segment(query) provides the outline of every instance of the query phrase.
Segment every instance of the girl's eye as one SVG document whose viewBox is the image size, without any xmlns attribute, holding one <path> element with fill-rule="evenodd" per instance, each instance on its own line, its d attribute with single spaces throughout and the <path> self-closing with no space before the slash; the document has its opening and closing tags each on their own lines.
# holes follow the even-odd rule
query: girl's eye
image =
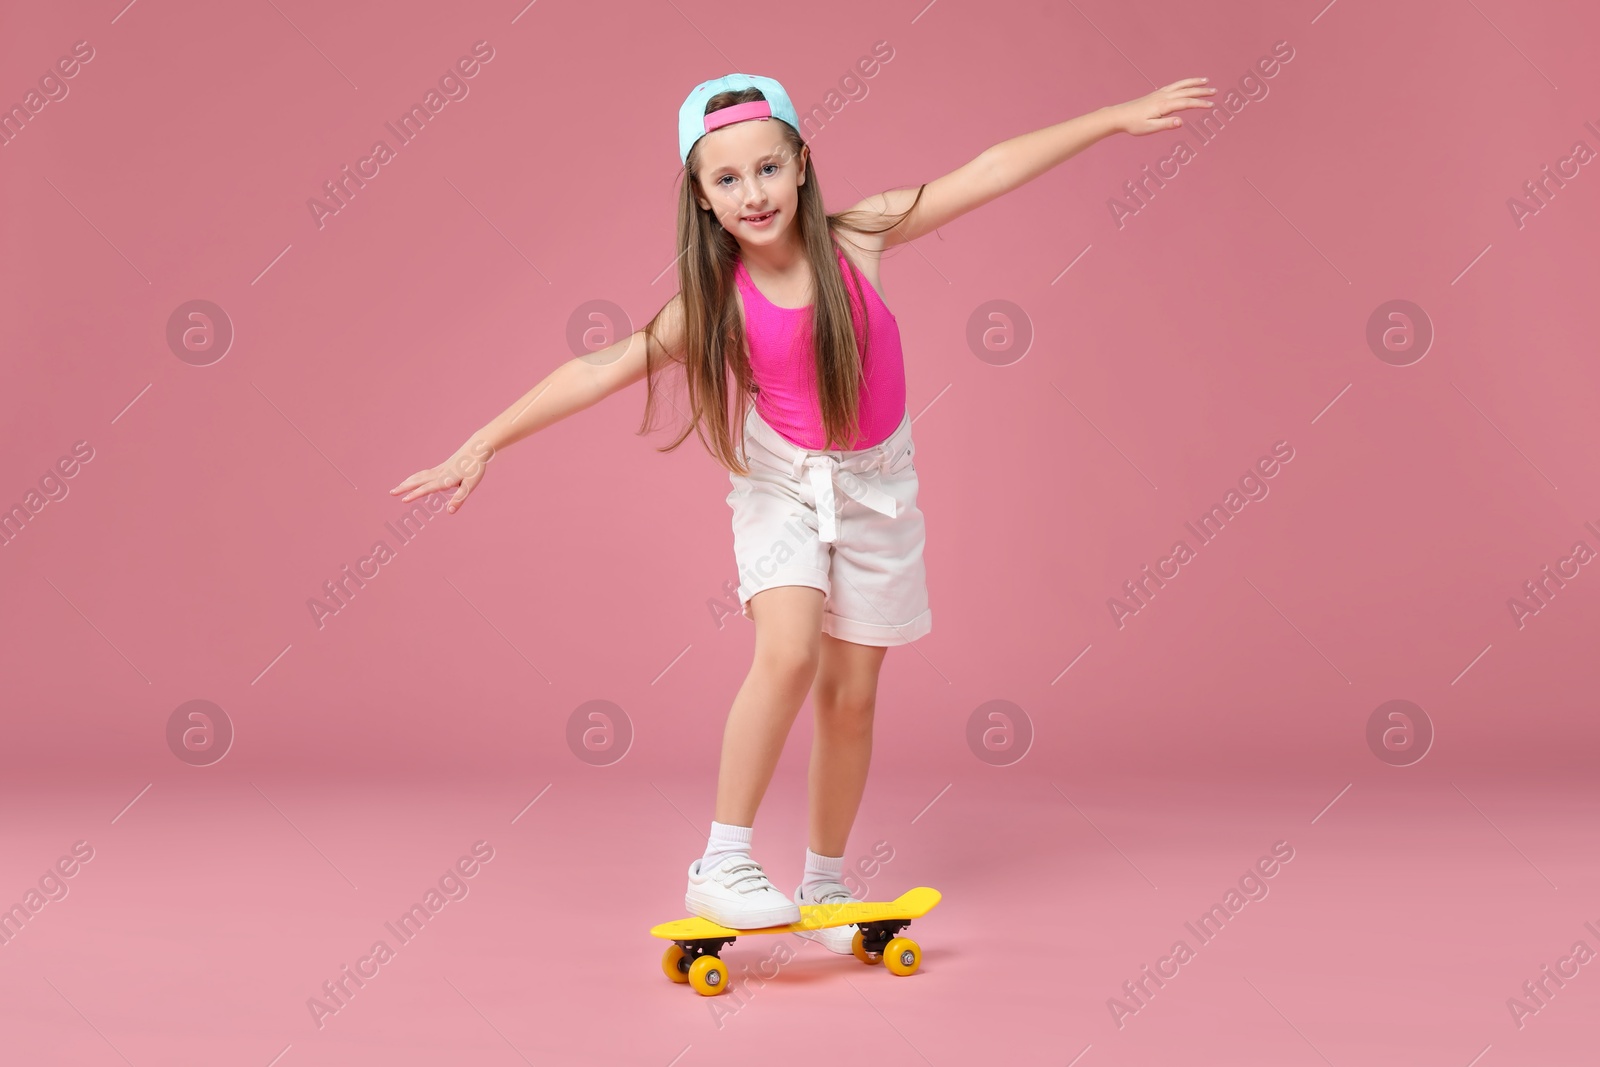
<svg viewBox="0 0 1600 1067">
<path fill-rule="evenodd" d="M 762 170 L 770 169 L 774 171 L 781 169 L 781 166 L 775 163 L 768 162 L 763 165 Z M 732 175 L 725 175 L 716 182 L 720 185 L 726 186 L 726 180 L 735 176 Z"/>
</svg>

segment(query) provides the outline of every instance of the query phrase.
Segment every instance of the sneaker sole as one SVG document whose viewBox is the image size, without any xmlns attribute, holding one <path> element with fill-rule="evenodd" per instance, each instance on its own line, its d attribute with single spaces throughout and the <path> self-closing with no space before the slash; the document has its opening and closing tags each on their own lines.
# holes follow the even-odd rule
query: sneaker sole
<svg viewBox="0 0 1600 1067">
<path fill-rule="evenodd" d="M 825 928 L 820 930 L 810 931 L 796 931 L 796 936 L 812 941 L 837 954 L 848 955 L 853 953 L 852 945 L 854 932 L 851 928 L 851 936 L 840 943 L 836 934 L 831 938 L 827 936 L 832 931 L 839 928 Z"/>
<path fill-rule="evenodd" d="M 786 909 L 772 909 L 743 913 L 734 915 L 720 911 L 715 903 L 697 901 L 693 896 L 686 895 L 685 902 L 686 909 L 694 915 L 730 929 L 757 929 L 774 926 L 781 926 L 799 922 L 801 916 L 797 905 Z"/>
</svg>

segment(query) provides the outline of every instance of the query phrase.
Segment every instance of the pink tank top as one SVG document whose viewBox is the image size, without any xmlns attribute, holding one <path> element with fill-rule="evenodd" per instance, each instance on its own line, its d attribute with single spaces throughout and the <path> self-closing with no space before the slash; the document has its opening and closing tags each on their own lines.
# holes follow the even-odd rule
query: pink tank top
<svg viewBox="0 0 1600 1067">
<path fill-rule="evenodd" d="M 824 430 L 814 382 L 814 354 L 809 342 L 812 306 L 791 309 L 775 306 L 757 290 L 741 258 L 734 273 L 744 305 L 746 333 L 755 388 L 755 407 L 760 416 L 790 443 L 807 450 L 824 449 Z M 906 400 L 903 355 L 897 321 L 871 283 L 848 262 L 843 251 L 835 246 L 851 303 L 858 345 L 862 347 L 864 368 L 859 415 L 861 437 L 846 450 L 869 448 L 887 439 L 903 421 Z M 853 273 L 865 296 L 871 345 L 862 345 L 861 308 L 851 285 Z"/>
</svg>

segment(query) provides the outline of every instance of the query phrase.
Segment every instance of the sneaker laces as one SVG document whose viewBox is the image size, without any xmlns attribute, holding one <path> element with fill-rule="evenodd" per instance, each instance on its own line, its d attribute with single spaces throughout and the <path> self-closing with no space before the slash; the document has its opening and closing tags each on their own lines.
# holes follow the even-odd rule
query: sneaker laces
<svg viewBox="0 0 1600 1067">
<path fill-rule="evenodd" d="M 723 865 L 715 879 L 728 888 L 741 893 L 761 892 L 765 889 L 776 890 L 764 872 L 760 864 L 748 858 L 741 857 Z"/>
</svg>

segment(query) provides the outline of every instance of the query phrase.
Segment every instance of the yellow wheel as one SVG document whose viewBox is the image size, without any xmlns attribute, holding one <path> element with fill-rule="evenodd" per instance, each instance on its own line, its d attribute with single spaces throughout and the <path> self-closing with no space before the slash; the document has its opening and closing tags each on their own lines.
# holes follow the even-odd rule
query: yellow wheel
<svg viewBox="0 0 1600 1067">
<path fill-rule="evenodd" d="M 888 942 L 883 953 L 883 961 L 887 969 L 894 974 L 904 976 L 914 973 L 920 964 L 921 954 L 919 945 L 913 939 L 902 937 L 895 937 Z"/>
<path fill-rule="evenodd" d="M 675 983 L 685 983 L 689 982 L 688 971 L 688 965 L 685 961 L 688 954 L 678 945 L 674 943 L 668 946 L 662 957 L 662 968 L 667 977 Z"/>
<path fill-rule="evenodd" d="M 687 981 L 695 991 L 704 996 L 713 996 L 722 993 L 727 987 L 727 970 L 720 959 L 710 955 L 702 955 L 695 959 L 689 968 Z"/>
<path fill-rule="evenodd" d="M 867 951 L 864 946 L 864 940 L 862 932 L 858 929 L 852 939 L 852 952 L 858 960 L 866 964 L 872 965 L 880 962 L 882 958 L 880 954 Z"/>
</svg>

